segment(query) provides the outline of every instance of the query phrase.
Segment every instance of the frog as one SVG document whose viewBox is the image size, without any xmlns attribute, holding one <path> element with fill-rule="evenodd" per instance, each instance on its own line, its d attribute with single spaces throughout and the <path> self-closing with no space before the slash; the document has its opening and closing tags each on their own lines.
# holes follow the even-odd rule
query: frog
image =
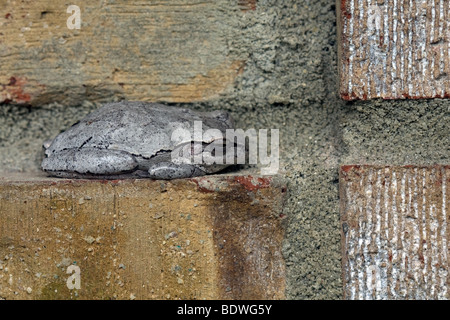
<svg viewBox="0 0 450 320">
<path fill-rule="evenodd" d="M 224 157 L 231 147 L 236 154 L 244 149 L 233 142 L 226 143 L 226 130 L 234 128 L 234 121 L 228 112 L 221 110 L 202 112 L 186 108 L 150 102 L 136 101 L 120 101 L 105 104 L 50 140 L 43 142 L 45 156 L 40 166 L 48 175 L 63 178 L 106 179 L 139 178 L 148 178 L 158 180 L 169 180 L 196 177 L 218 172 L 233 164 L 225 161 L 210 161 L 192 162 L 192 156 L 200 153 L 212 146 L 225 146 Z M 215 135 L 202 135 L 200 142 L 196 139 L 192 124 L 196 122 L 201 122 L 203 133 L 211 129 L 219 133 Z"/>
</svg>

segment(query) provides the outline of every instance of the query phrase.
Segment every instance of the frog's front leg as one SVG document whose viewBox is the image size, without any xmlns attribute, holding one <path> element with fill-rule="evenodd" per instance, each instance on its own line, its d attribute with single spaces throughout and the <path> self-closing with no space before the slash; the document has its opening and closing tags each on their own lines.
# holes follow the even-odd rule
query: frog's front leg
<svg viewBox="0 0 450 320">
<path fill-rule="evenodd" d="M 123 151 L 106 149 L 90 148 L 72 148 L 50 153 L 48 157 L 43 160 L 42 165 L 42 169 L 47 172 L 54 175 L 68 177 L 88 176 L 92 177 L 99 176 L 118 175 L 135 171 L 138 167 L 138 163 L 133 155 Z"/>
<path fill-rule="evenodd" d="M 167 180 L 176 179 L 187 178 L 205 175 L 207 173 L 196 166 L 191 164 L 176 164 L 172 162 L 162 162 L 154 165 L 150 167 L 148 171 L 149 173 L 149 177 L 153 179 Z"/>
</svg>

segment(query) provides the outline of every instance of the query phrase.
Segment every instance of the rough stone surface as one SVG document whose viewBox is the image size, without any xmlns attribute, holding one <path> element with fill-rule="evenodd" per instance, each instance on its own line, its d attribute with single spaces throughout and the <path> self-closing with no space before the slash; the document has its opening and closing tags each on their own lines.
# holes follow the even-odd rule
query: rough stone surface
<svg viewBox="0 0 450 320">
<path fill-rule="evenodd" d="M 245 62 L 245 66 L 229 88 L 216 97 L 210 97 L 200 102 L 178 104 L 198 110 L 224 109 L 231 112 L 238 128 L 280 128 L 280 172 L 287 181 L 288 193 L 283 210 L 287 224 L 283 252 L 286 263 L 286 298 L 291 299 L 338 299 L 342 297 L 341 249 L 338 182 L 340 164 L 350 163 L 430 165 L 436 163 L 450 164 L 450 103 L 448 99 L 420 100 L 377 100 L 346 102 L 339 97 L 335 0 L 300 1 L 292 0 L 282 2 L 273 0 L 238 1 L 243 4 L 255 5 L 236 6 L 237 1 L 220 1 L 220 7 L 229 3 L 232 10 L 216 10 L 213 18 L 220 32 L 233 35 L 226 40 L 225 51 Z M 15 171 L 24 172 L 37 171 L 43 156 L 42 141 L 54 136 L 99 106 L 95 96 L 82 95 L 83 99 L 72 105 L 57 101 L 32 107 L 0 105 L 0 171 Z M 185 51 L 192 56 L 202 54 L 207 48 L 196 42 L 196 50 Z M 119 22 L 118 27 L 129 28 L 133 19 Z M 168 74 L 174 71 L 168 63 L 164 68 Z M 108 100 L 120 100 L 120 96 L 109 95 Z M 69 55 L 64 58 L 69 61 L 74 58 Z"/>
<path fill-rule="evenodd" d="M 449 241 L 450 231 L 448 227 L 450 199 L 450 166 L 435 166 L 426 167 L 414 166 L 391 167 L 375 166 L 342 166 L 340 173 L 341 221 L 342 242 L 344 299 L 446 299 L 450 297 L 448 287 L 450 282 L 449 263 Z"/>
<path fill-rule="evenodd" d="M 408 98 L 448 98 L 450 94 L 450 34 L 449 30 L 450 8 L 448 0 L 434 1 L 402 1 L 390 0 L 384 1 L 338 0 L 339 14 L 338 18 L 339 30 L 339 50 L 340 94 L 343 99 L 347 100 L 379 98 L 391 99 Z"/>
<path fill-rule="evenodd" d="M 133 297 L 137 299 L 281 299 L 285 297 L 285 265 L 281 251 L 284 234 L 282 208 L 286 188 L 281 181 L 270 177 L 246 176 L 216 176 L 175 180 L 168 182 L 149 180 L 117 180 L 113 181 L 71 180 L 24 175 L 13 175 L 0 180 L 0 299 L 129 299 Z M 67 272 L 68 266 L 79 266 L 80 289 L 69 289 L 66 282 L 72 274 Z"/>
</svg>

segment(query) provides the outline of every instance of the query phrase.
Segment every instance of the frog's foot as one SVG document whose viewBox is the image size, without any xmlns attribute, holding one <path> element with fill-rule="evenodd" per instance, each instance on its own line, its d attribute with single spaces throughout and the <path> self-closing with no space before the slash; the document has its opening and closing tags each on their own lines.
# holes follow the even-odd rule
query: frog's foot
<svg viewBox="0 0 450 320">
<path fill-rule="evenodd" d="M 53 141 L 53 139 L 49 139 L 44 141 L 42 146 L 44 150 L 47 150 L 49 148 Z"/>
<path fill-rule="evenodd" d="M 42 169 L 50 174 L 65 177 L 88 177 L 92 178 L 97 177 L 125 174 L 136 171 L 138 167 L 138 163 L 133 155 L 123 151 L 115 150 L 91 148 L 76 149 L 67 149 L 53 153 L 43 160 L 42 165 Z"/>
<path fill-rule="evenodd" d="M 177 164 L 170 162 L 161 162 L 150 167 L 148 171 L 150 178 L 155 179 L 167 180 L 174 179 L 188 178 L 192 177 L 201 176 L 207 173 L 194 165 L 188 164 Z"/>
</svg>

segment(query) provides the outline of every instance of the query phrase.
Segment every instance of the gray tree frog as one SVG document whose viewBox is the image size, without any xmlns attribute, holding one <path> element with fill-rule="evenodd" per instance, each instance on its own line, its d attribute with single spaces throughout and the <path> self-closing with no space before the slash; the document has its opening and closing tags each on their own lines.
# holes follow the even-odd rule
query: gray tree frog
<svg viewBox="0 0 450 320">
<path fill-rule="evenodd" d="M 45 157 L 42 162 L 42 169 L 50 175 L 68 178 L 112 179 L 129 178 L 175 179 L 199 176 L 220 171 L 230 164 L 225 163 L 191 163 L 184 161 L 173 161 L 173 154 L 187 152 L 192 155 L 199 152 L 193 149 L 200 147 L 200 152 L 213 143 L 225 144 L 225 138 L 220 142 L 220 138 L 208 136 L 196 143 L 190 134 L 188 139 L 174 139 L 174 130 L 187 130 L 192 133 L 193 121 L 201 121 L 203 132 L 209 129 L 216 129 L 225 136 L 225 130 L 233 128 L 233 122 L 229 114 L 223 111 L 201 112 L 153 103 L 128 101 L 124 102 L 109 103 L 96 110 L 50 141 L 44 143 Z"/>
</svg>

